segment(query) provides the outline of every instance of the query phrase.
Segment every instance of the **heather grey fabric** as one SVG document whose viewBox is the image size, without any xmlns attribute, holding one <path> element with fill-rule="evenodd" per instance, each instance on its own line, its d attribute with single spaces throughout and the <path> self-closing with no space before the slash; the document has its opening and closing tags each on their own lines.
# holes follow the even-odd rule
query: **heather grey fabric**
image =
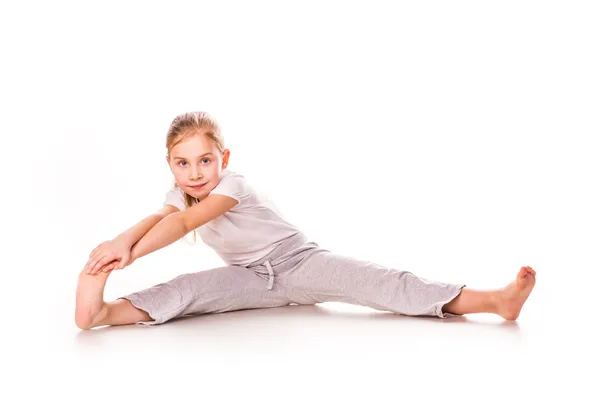
<svg viewBox="0 0 600 400">
<path fill-rule="evenodd" d="M 320 247 L 317 243 L 307 241 L 305 234 L 299 233 L 280 242 L 273 252 L 247 267 L 227 266 L 180 275 L 169 281 L 122 297 L 130 300 L 134 306 L 147 312 L 155 320 L 137 324 L 152 325 L 161 324 L 174 318 L 209 313 L 218 313 L 245 309 L 278 307 L 293 304 L 313 304 L 330 301 L 354 304 L 405 315 L 433 316 L 443 318 L 457 315 L 441 311 L 442 307 L 456 297 L 466 285 L 439 282 L 418 277 L 409 272 L 386 267 L 370 262 L 333 253 Z"/>
</svg>

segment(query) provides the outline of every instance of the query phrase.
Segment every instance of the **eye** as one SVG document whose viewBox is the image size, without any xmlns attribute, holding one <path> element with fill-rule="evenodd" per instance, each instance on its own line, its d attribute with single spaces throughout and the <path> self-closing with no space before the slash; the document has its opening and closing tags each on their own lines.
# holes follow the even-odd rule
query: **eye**
<svg viewBox="0 0 600 400">
<path fill-rule="evenodd" d="M 188 162 L 181 160 L 183 161 L 178 162 L 178 165 L 181 165 L 181 163 L 186 163 Z M 210 159 L 208 158 L 203 158 L 202 161 L 206 160 L 210 161 Z"/>
</svg>

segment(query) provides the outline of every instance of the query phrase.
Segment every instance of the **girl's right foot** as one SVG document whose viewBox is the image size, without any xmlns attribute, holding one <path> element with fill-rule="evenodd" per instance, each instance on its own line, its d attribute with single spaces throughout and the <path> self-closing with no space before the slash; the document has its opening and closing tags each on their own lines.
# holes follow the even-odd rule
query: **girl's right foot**
<svg viewBox="0 0 600 400">
<path fill-rule="evenodd" d="M 104 289 L 108 275 L 113 271 L 105 272 L 100 272 L 95 275 L 89 274 L 82 269 L 79 277 L 76 294 L 75 324 L 81 329 L 87 330 L 99 325 L 99 324 L 106 315 L 109 310 L 104 301 Z"/>
</svg>

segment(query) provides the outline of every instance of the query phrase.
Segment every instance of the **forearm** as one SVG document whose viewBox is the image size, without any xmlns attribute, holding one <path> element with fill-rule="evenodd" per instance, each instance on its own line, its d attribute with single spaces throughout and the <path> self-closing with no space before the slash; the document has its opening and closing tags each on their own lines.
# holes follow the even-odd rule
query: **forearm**
<svg viewBox="0 0 600 400">
<path fill-rule="evenodd" d="M 156 214 L 152 214 L 139 222 L 116 237 L 115 240 L 119 240 L 124 242 L 131 247 L 139 240 L 153 227 L 164 218 L 162 215 Z"/>
<path fill-rule="evenodd" d="M 154 226 L 138 241 L 134 245 L 131 250 L 132 261 L 157 250 L 167 246 L 186 235 L 188 231 L 183 222 L 182 213 L 174 213 L 165 217 Z"/>
</svg>

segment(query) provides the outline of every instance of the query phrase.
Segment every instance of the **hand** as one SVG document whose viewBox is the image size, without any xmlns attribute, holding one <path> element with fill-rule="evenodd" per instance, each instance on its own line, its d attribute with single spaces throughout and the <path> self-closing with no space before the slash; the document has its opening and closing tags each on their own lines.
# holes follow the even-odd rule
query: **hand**
<svg viewBox="0 0 600 400">
<path fill-rule="evenodd" d="M 105 265 L 98 273 L 101 272 L 107 272 L 111 271 L 115 269 L 122 269 L 127 266 L 132 264 L 134 262 L 135 258 L 133 255 L 133 250 L 131 250 L 130 254 L 129 261 L 124 261 L 124 259 L 119 260 L 115 260 Z"/>
<path fill-rule="evenodd" d="M 88 274 L 96 275 L 101 269 L 111 265 L 115 268 L 121 269 L 133 262 L 131 254 L 131 246 L 119 240 L 110 240 L 102 243 L 92 251 L 89 259 L 84 268 Z"/>
</svg>

